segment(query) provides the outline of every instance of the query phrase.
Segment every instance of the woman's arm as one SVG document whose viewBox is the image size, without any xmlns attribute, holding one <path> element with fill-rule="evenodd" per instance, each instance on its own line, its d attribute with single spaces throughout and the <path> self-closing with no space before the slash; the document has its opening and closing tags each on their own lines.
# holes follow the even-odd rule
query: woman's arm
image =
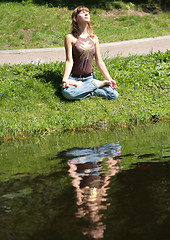
<svg viewBox="0 0 170 240">
<path fill-rule="evenodd" d="M 105 78 L 107 80 L 111 81 L 114 86 L 115 84 L 115 88 L 117 88 L 116 83 L 111 77 L 108 71 L 104 62 L 103 61 L 101 56 L 99 44 L 98 38 L 95 34 L 95 61 L 98 68 L 102 74 Z"/>
<path fill-rule="evenodd" d="M 72 50 L 72 38 L 71 34 L 68 34 L 65 38 L 65 49 L 66 57 L 65 66 L 63 78 L 62 82 L 63 88 L 69 87 L 69 86 L 68 82 L 67 82 L 73 66 Z"/>
</svg>

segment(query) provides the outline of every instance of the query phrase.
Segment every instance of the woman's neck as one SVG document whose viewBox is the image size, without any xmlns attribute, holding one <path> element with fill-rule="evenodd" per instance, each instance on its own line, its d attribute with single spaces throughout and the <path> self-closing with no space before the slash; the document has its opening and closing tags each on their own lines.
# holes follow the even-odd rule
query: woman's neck
<svg viewBox="0 0 170 240">
<path fill-rule="evenodd" d="M 89 34 L 80 34 L 79 37 L 81 38 L 85 38 L 89 37 Z"/>
<path fill-rule="evenodd" d="M 88 25 L 87 24 L 85 25 L 79 25 L 80 33 L 80 37 L 83 37 L 84 38 L 88 36 L 89 35 L 88 32 Z"/>
</svg>

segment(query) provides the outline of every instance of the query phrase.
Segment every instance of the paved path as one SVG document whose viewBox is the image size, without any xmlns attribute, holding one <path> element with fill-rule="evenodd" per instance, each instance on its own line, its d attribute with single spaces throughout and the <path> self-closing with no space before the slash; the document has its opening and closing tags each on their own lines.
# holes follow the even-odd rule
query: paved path
<svg viewBox="0 0 170 240">
<path fill-rule="evenodd" d="M 118 56 L 116 55 L 124 56 L 128 56 L 129 54 L 134 55 L 136 54 L 141 55 L 145 55 L 152 52 L 156 52 L 159 50 L 163 52 L 165 52 L 168 48 L 170 51 L 170 35 L 169 35 L 161 37 L 149 38 L 133 40 L 117 42 L 110 43 L 100 44 L 101 53 L 103 58 L 112 58 Z M 0 64 L 5 64 L 3 63 L 12 64 L 19 64 L 24 63 L 26 64 L 31 62 L 36 63 L 36 62 L 47 63 L 59 61 L 65 61 L 65 54 L 64 49 L 65 48 L 62 47 L 58 48 L 48 48 L 34 49 L 12 50 L 0 50 Z"/>
</svg>

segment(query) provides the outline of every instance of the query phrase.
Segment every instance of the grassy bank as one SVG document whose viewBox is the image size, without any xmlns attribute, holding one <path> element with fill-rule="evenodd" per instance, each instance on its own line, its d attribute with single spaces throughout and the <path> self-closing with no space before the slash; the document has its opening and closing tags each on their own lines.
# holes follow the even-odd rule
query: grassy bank
<svg viewBox="0 0 170 240">
<path fill-rule="evenodd" d="M 71 16 L 72 10 L 65 8 L 42 6 L 27 3 L 30 1 L 23 1 L 23 3 L 9 2 L 0 3 L 0 17 L 1 21 L 0 24 L 0 49 L 11 49 L 34 48 L 59 47 L 63 46 L 63 43 L 65 35 L 70 32 L 71 26 Z M 98 36 L 101 43 L 142 38 L 161 36 L 169 34 L 169 25 L 170 13 L 157 10 L 156 14 L 143 12 L 140 8 L 131 3 L 124 4 L 126 3 L 119 2 L 118 6 L 114 5 L 110 5 L 106 6 L 105 10 L 96 8 L 92 8 L 90 12 L 94 30 Z"/>
<path fill-rule="evenodd" d="M 112 76 L 116 80 L 119 87 L 119 98 L 113 102 L 96 97 L 92 97 L 78 101 L 65 101 L 62 97 L 60 91 L 61 80 L 64 68 L 64 63 L 57 63 L 38 65 L 15 65 L 11 66 L 7 65 L 0 66 L 0 135 L 1 141 L 7 140 L 11 138 L 21 138 L 36 134 L 46 134 L 54 132 L 71 131 L 76 131 L 107 127 L 115 128 L 120 127 L 131 127 L 135 125 L 152 121 L 157 121 L 170 118 L 169 104 L 170 98 L 169 90 L 170 88 L 170 50 L 165 53 L 156 53 L 145 56 L 130 56 L 126 58 L 118 57 L 111 60 L 105 60 L 107 66 Z M 96 78 L 103 79 L 95 65 L 94 70 Z"/>
</svg>

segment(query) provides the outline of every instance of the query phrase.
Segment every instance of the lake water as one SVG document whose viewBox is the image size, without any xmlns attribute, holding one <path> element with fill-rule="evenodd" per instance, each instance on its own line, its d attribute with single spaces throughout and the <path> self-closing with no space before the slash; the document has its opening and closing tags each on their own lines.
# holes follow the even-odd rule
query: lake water
<svg viewBox="0 0 170 240">
<path fill-rule="evenodd" d="M 124 129 L 104 131 L 94 131 L 77 134 L 73 133 L 61 135 L 46 136 L 18 142 L 0 144 L 0 239 L 5 240 L 70 240 L 96 239 L 113 240 L 170 240 L 170 123 L 158 123 L 144 127 L 138 127 L 131 130 Z"/>
</svg>

